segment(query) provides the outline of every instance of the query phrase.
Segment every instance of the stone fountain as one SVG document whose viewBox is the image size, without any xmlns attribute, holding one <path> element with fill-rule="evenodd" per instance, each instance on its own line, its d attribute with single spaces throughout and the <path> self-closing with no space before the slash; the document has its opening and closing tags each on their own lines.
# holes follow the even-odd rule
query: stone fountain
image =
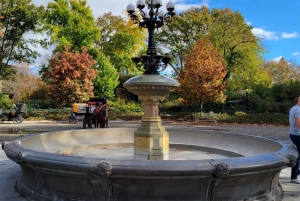
<svg viewBox="0 0 300 201">
<path fill-rule="evenodd" d="M 168 64 L 170 57 L 157 55 L 155 47 L 154 28 L 161 26 L 173 16 L 174 7 L 172 3 L 167 4 L 168 13 L 164 16 L 158 15 L 160 0 L 149 0 L 147 5 L 150 9 L 149 16 L 142 12 L 145 21 L 139 22 L 131 3 L 128 7 L 128 11 L 133 19 L 141 26 L 148 28 L 149 38 L 147 55 L 133 58 L 136 63 L 142 62 L 145 71 L 144 75 L 133 77 L 124 83 L 124 87 L 138 95 L 144 104 L 144 114 L 140 126 L 137 130 L 128 128 L 116 128 L 62 131 L 45 133 L 21 138 L 9 143 L 3 143 L 2 148 L 8 157 L 20 165 L 22 178 L 17 182 L 16 187 L 23 197 L 29 200 L 36 200 L 109 201 L 163 201 L 167 200 L 196 201 L 279 201 L 283 195 L 283 191 L 279 183 L 279 174 L 283 168 L 295 166 L 298 155 L 295 148 L 272 140 L 239 134 L 211 131 L 191 131 L 187 134 L 179 130 L 172 130 L 169 134 L 162 125 L 162 121 L 159 116 L 158 103 L 167 94 L 176 89 L 179 85 L 175 80 L 158 74 L 158 68 Z M 137 7 L 141 10 L 146 6 L 139 0 Z"/>
<path fill-rule="evenodd" d="M 134 154 L 136 159 L 167 159 L 169 152 L 169 134 L 162 125 L 162 121 L 159 115 L 158 105 L 161 100 L 169 93 L 179 86 L 178 82 L 170 78 L 164 76 L 156 75 L 145 75 L 141 76 L 133 77 L 124 83 L 124 87 L 135 94 L 138 95 L 139 99 L 143 101 L 144 105 L 144 115 L 141 122 L 141 126 L 134 133 Z"/>
</svg>

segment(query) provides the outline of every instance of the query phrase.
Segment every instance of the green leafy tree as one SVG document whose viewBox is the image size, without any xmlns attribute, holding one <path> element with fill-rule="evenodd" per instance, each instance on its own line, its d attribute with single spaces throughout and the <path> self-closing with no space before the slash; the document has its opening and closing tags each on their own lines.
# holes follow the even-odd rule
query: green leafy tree
<svg viewBox="0 0 300 201">
<path fill-rule="evenodd" d="M 208 36 L 209 39 L 222 55 L 225 61 L 227 73 L 224 79 L 230 90 L 236 91 L 242 89 L 249 88 L 253 85 L 270 85 L 270 80 L 267 72 L 261 69 L 263 62 L 261 55 L 264 51 L 263 47 L 260 44 L 260 39 L 255 36 L 252 32 L 252 27 L 246 23 L 242 15 L 238 12 L 233 12 L 229 9 L 214 9 L 210 11 L 207 7 L 204 6 L 200 8 L 191 8 L 181 13 L 173 22 L 168 24 L 162 31 L 157 34 L 157 40 L 161 51 L 171 55 L 173 58 L 171 65 L 175 75 L 178 76 L 185 71 L 185 64 L 184 59 L 186 55 L 190 54 L 191 48 L 199 39 Z"/>
<path fill-rule="evenodd" d="M 95 25 L 94 18 L 92 12 L 90 8 L 87 4 L 87 0 L 54 0 L 54 2 L 50 2 L 47 7 L 46 24 L 47 33 L 50 35 L 50 42 L 55 45 L 57 45 L 56 51 L 63 51 L 66 47 L 70 47 L 69 51 L 74 52 L 81 51 L 83 47 L 87 47 L 90 53 L 93 52 L 94 44 L 95 41 L 100 39 L 100 30 Z"/>
<path fill-rule="evenodd" d="M 97 43 L 99 47 L 107 57 L 109 57 L 111 64 L 116 68 L 117 72 L 126 73 L 137 73 L 138 71 L 134 64 L 131 60 L 132 57 L 138 55 L 145 46 L 144 40 L 145 38 L 145 30 L 140 29 L 135 25 L 128 19 L 123 19 L 122 17 L 113 15 L 109 12 L 110 13 L 105 13 L 97 18 L 96 23 L 97 27 L 101 30 L 101 38 Z"/>
<path fill-rule="evenodd" d="M 29 38 L 29 33 L 37 33 L 41 32 L 41 23 L 44 16 L 44 7 L 37 7 L 31 3 L 31 0 L 0 0 L 0 4 L 1 10 L 0 9 L 1 22 L 0 29 L 2 30 L 2 34 L 0 37 L 0 78 L 7 78 L 14 72 L 11 67 L 11 63 L 19 63 L 23 62 L 27 63 L 31 63 L 39 56 L 38 52 L 32 49 L 30 45 L 36 46 L 38 44 L 45 45 L 44 41 L 33 38 Z M 25 39 L 25 34 L 28 36 Z"/>
<path fill-rule="evenodd" d="M 200 39 L 195 45 L 191 52 L 185 59 L 185 71 L 181 74 L 179 78 L 180 86 L 180 90 L 179 90 L 182 94 L 186 104 L 192 105 L 196 104 L 200 104 L 202 110 L 202 104 L 208 102 L 224 102 L 225 98 L 223 91 L 227 88 L 223 79 L 226 74 L 225 63 L 223 58 L 218 51 L 212 44 L 209 40 L 205 39 Z"/>
<path fill-rule="evenodd" d="M 252 27 L 247 24 L 241 14 L 237 11 L 233 12 L 229 9 L 219 10 L 221 9 L 213 9 L 211 13 L 212 23 L 208 30 L 210 40 L 218 49 L 225 60 L 227 73 L 224 79 L 227 80 L 228 87 L 232 90 L 236 90 L 249 88 L 254 84 L 261 84 L 266 85 L 270 84 L 270 80 L 267 75 L 266 71 L 261 70 L 263 60 L 261 56 L 264 51 L 263 47 L 260 44 L 260 39 L 252 33 Z"/>
<path fill-rule="evenodd" d="M 119 83 L 118 77 L 119 78 L 115 68 L 112 65 L 109 60 L 103 53 L 99 53 L 99 55 L 97 59 L 95 67 L 99 73 L 98 73 L 96 78 L 94 81 L 94 90 L 95 96 L 102 97 L 113 98 L 114 96 L 114 90 Z"/>
<path fill-rule="evenodd" d="M 68 47 L 66 50 L 53 56 L 49 63 L 50 68 L 48 72 L 44 72 L 44 76 L 47 77 L 48 83 L 48 90 L 49 98 L 60 105 L 68 105 L 71 103 L 78 102 L 87 101 L 89 97 L 93 97 L 93 81 L 97 75 L 97 71 L 92 67 L 96 62 L 93 60 L 91 55 L 87 53 L 87 49 L 85 47 L 81 52 L 69 52 Z"/>
</svg>

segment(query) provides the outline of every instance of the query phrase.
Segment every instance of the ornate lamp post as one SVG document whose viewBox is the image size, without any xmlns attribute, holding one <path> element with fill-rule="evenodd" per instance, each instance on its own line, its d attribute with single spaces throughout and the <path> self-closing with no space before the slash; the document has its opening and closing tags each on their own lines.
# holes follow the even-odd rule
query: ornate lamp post
<svg viewBox="0 0 300 201">
<path fill-rule="evenodd" d="M 138 0 L 137 7 L 140 10 L 136 13 L 134 5 L 131 4 L 127 6 L 127 10 L 133 22 L 142 28 L 148 28 L 148 44 L 147 55 L 131 58 L 136 64 L 138 68 L 143 66 L 144 70 L 144 75 L 134 77 L 126 81 L 123 85 L 128 91 L 138 95 L 140 100 L 144 102 L 144 115 L 141 122 L 141 125 L 134 134 L 134 151 L 136 159 L 164 159 L 168 158 L 169 148 L 169 135 L 161 124 L 162 121 L 159 115 L 158 105 L 159 101 L 163 100 L 164 96 L 173 91 L 179 86 L 178 82 L 170 78 L 159 75 L 159 71 L 165 69 L 171 59 L 169 56 L 157 55 L 157 52 L 154 31 L 172 21 L 172 18 L 175 14 L 174 3 L 170 2 L 167 5 L 168 12 L 158 11 L 162 4 L 161 0 Z M 143 10 L 147 4 L 149 11 L 147 12 Z"/>
<path fill-rule="evenodd" d="M 175 14 L 175 6 L 173 2 L 168 2 L 166 6 L 168 12 L 166 14 L 163 10 L 159 11 L 159 9 L 162 5 L 162 0 L 146 0 L 146 2 L 143 0 L 138 0 L 136 5 L 139 10 L 139 13 L 137 13 L 133 4 L 129 4 L 127 7 L 127 11 L 135 24 L 142 28 L 148 28 L 148 45 L 147 54 L 140 57 L 132 57 L 133 62 L 138 66 L 143 65 L 145 71 L 144 74 L 158 74 L 159 69 L 164 70 L 172 58 L 168 56 L 157 55 L 156 43 L 155 38 L 155 30 L 163 26 L 172 21 L 172 18 Z M 147 3 L 149 12 L 143 10 Z"/>
</svg>

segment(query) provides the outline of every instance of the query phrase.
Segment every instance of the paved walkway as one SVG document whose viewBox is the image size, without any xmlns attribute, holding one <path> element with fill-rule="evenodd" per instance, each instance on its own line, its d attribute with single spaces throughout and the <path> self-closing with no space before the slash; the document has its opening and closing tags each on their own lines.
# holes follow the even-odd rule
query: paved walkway
<svg viewBox="0 0 300 201">
<path fill-rule="evenodd" d="M 24 122 L 21 124 L 14 124 L 7 122 L 6 124 L 4 121 L 4 124 L 0 124 L 0 139 L 4 140 L 7 136 L 6 140 L 12 140 L 12 138 L 17 138 L 21 136 L 26 135 L 23 129 L 34 131 L 54 131 L 76 129 L 81 129 L 82 127 L 81 123 L 73 124 L 69 124 L 65 122 Z M 8 159 L 2 149 L 0 152 L 0 201 L 25 201 L 16 191 L 15 186 L 16 182 L 20 177 L 20 166 Z M 290 168 L 285 168 L 287 169 L 283 169 L 280 175 L 280 181 L 283 187 L 284 192 L 284 196 L 283 201 L 300 201 L 300 184 L 296 184 L 290 183 Z M 218 125 L 196 125 L 180 124 L 176 124 L 176 126 L 172 123 L 164 122 L 165 130 L 172 129 L 181 129 L 186 132 L 197 129 L 198 130 L 205 129 L 222 130 L 226 129 L 232 131 L 239 126 L 234 125 L 235 128 L 230 129 L 230 126 Z M 139 122 L 132 122 L 110 121 L 110 127 L 138 127 Z M 16 133 L 17 131 L 24 132 L 22 133 L 13 135 L 9 134 L 3 134 L 6 129 L 15 129 Z M 255 126 L 250 126 L 248 129 L 260 136 L 260 134 L 254 131 Z M 285 132 L 287 128 L 274 128 L 279 132 Z M 240 128 L 247 133 L 245 126 Z M 258 129 L 264 129 L 262 128 L 258 126 Z"/>
</svg>

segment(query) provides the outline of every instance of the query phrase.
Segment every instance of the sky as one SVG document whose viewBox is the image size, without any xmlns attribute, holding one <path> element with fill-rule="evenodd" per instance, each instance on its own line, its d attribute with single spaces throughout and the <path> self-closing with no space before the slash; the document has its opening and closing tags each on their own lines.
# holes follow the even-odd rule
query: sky
<svg viewBox="0 0 300 201">
<path fill-rule="evenodd" d="M 262 43 L 266 51 L 263 57 L 265 61 L 278 60 L 282 57 L 287 61 L 295 62 L 300 66 L 300 0 L 232 0 L 172 0 L 175 4 L 176 12 L 179 13 L 192 7 L 201 7 L 203 4 L 211 9 L 215 8 L 222 9 L 229 8 L 233 11 L 237 11 L 241 13 L 247 23 L 253 27 L 253 33 L 257 36 L 263 39 Z M 136 5 L 137 0 L 87 0 L 95 18 L 95 19 L 104 13 L 111 12 L 115 15 L 125 16 L 125 11 L 128 4 Z M 47 5 L 48 2 L 53 2 L 53 0 L 31 0 L 36 5 Z M 162 0 L 163 6 L 160 8 L 165 11 L 165 7 L 169 0 Z M 40 54 L 46 54 L 51 55 L 51 51 L 44 50 L 40 50 Z M 37 64 L 42 61 L 37 59 Z"/>
</svg>

